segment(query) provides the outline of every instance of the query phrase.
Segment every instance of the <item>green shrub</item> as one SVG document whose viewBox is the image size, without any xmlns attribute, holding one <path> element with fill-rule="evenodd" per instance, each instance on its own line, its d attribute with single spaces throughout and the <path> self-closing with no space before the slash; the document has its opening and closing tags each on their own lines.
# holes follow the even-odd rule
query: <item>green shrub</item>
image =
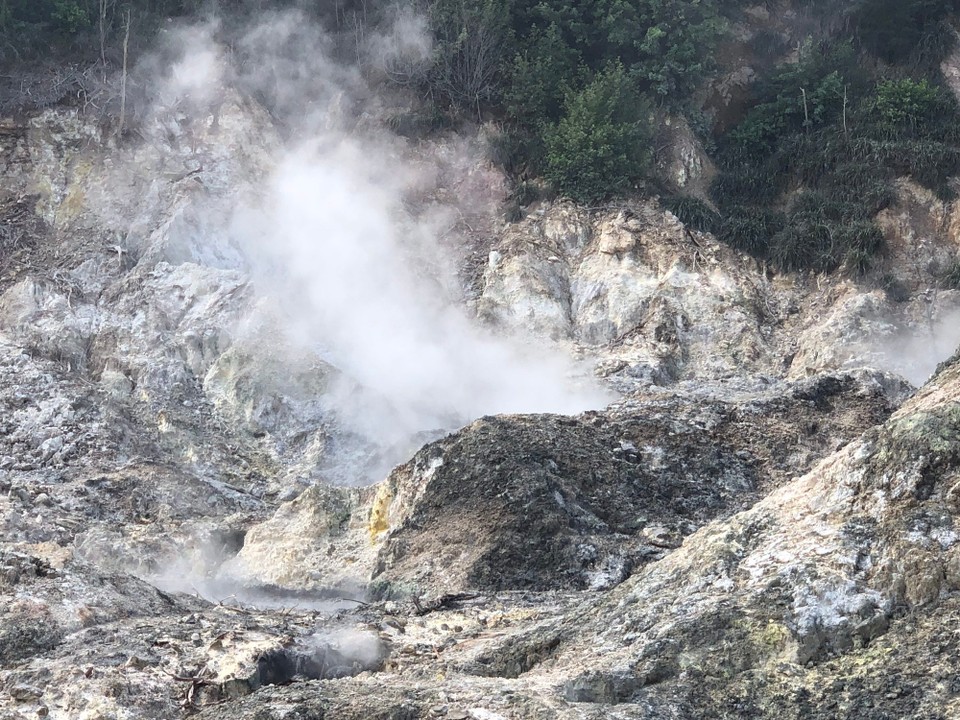
<svg viewBox="0 0 960 720">
<path fill-rule="evenodd" d="M 90 18 L 86 8 L 75 0 L 53 0 L 54 7 L 51 17 L 61 31 L 68 34 L 75 34 L 81 29 L 87 27 L 90 23 Z"/>
<path fill-rule="evenodd" d="M 765 166 L 743 165 L 738 167 L 726 169 L 717 174 L 712 183 L 712 194 L 722 208 L 733 205 L 766 205 L 774 202 L 784 189 L 782 174 Z"/>
<path fill-rule="evenodd" d="M 878 124 L 890 133 L 897 134 L 906 130 L 914 132 L 928 121 L 941 105 L 939 89 L 923 78 L 919 82 L 909 79 L 883 81 L 878 85 L 874 107 L 878 117 Z"/>
<path fill-rule="evenodd" d="M 504 103 L 508 117 L 531 128 L 536 128 L 543 123 L 554 122 L 560 119 L 563 111 L 565 97 L 573 88 L 581 86 L 580 77 L 585 71 L 579 52 L 566 43 L 558 26 L 552 23 L 547 29 L 534 31 L 527 47 L 516 55 L 508 72 L 508 82 L 503 92 Z"/>
<path fill-rule="evenodd" d="M 828 183 L 834 196 L 843 198 L 856 208 L 853 216 L 863 219 L 873 218 L 880 211 L 890 206 L 896 197 L 891 181 L 891 174 L 887 168 L 844 158 L 835 165 Z"/>
<path fill-rule="evenodd" d="M 781 67 L 768 79 L 760 83 L 755 90 L 755 104 L 740 123 L 730 132 L 724 143 L 725 154 L 729 159 L 749 160 L 765 156 L 776 149 L 780 141 L 789 136 L 802 132 L 810 133 L 833 124 L 843 113 L 845 96 L 848 100 L 850 86 L 862 84 L 851 45 L 844 43 L 833 45 L 809 43 L 802 48 L 799 60 Z"/>
<path fill-rule="evenodd" d="M 850 274 L 857 275 L 864 275 L 873 267 L 875 260 L 875 254 L 865 250 L 853 248 L 847 251 L 842 263 L 842 267 L 846 269 Z"/>
<path fill-rule="evenodd" d="M 644 177 L 650 164 L 652 131 L 649 126 L 649 109 L 621 64 L 615 63 L 601 73 L 580 92 L 568 94 L 565 104 L 565 115 L 558 123 L 548 128 L 545 134 L 546 161 L 546 176 L 560 192 L 580 202 L 593 202 L 628 190 Z"/>
<path fill-rule="evenodd" d="M 923 63 L 935 68 L 950 49 L 952 44 L 949 30 L 943 21 L 950 15 L 960 11 L 960 2 L 956 0 L 863 0 L 852 17 L 854 28 L 861 45 L 871 53 L 889 63 L 911 63 L 915 65 Z"/>
<path fill-rule="evenodd" d="M 865 273 L 884 250 L 883 236 L 875 221 L 876 215 L 894 201 L 893 178 L 907 175 L 945 200 L 955 195 L 951 179 L 960 175 L 960 109 L 952 94 L 944 91 L 930 77 L 870 79 L 858 64 L 850 44 L 822 44 L 802 47 L 799 60 L 781 68 L 755 86 L 755 104 L 720 142 L 719 171 L 711 192 L 725 218 L 723 238 L 784 270 L 833 270 L 841 266 L 853 273 Z M 757 225 L 757 210 L 786 205 L 782 228 L 761 240 Z M 893 77 L 903 70 L 889 70 Z"/>
<path fill-rule="evenodd" d="M 864 216 L 873 217 L 878 213 L 892 205 L 897 197 L 892 183 L 877 177 L 873 183 L 863 188 L 859 195 L 860 199 L 860 206 Z"/>
<path fill-rule="evenodd" d="M 522 174 L 524 167 L 530 160 L 532 153 L 529 145 L 530 139 L 515 132 L 503 131 L 490 137 L 488 143 L 488 150 L 490 161 L 501 167 L 509 174 L 515 176 Z"/>
<path fill-rule="evenodd" d="M 960 147 L 932 140 L 909 141 L 878 143 L 876 147 L 877 156 L 897 174 L 911 177 L 920 184 L 933 190 L 942 199 L 947 200 L 952 199 L 953 193 L 948 183 L 949 178 L 960 174 Z"/>
<path fill-rule="evenodd" d="M 849 210 L 841 200 L 833 196 L 829 196 L 815 190 L 805 190 L 800 192 L 793 198 L 789 215 L 794 222 L 839 222 L 846 219 L 846 215 Z"/>
<path fill-rule="evenodd" d="M 742 206 L 732 208 L 720 224 L 719 239 L 735 248 L 761 258 L 767 256 L 771 238 L 783 229 L 785 221 L 784 214 L 762 208 Z"/>
<path fill-rule="evenodd" d="M 840 225 L 835 232 L 837 247 L 848 250 L 861 251 L 872 257 L 881 253 L 885 246 L 885 240 L 882 232 L 874 221 L 861 220 Z"/>
<path fill-rule="evenodd" d="M 942 286 L 948 289 L 960 290 L 960 258 L 951 264 L 942 274 L 940 280 Z"/>
<path fill-rule="evenodd" d="M 677 196 L 669 196 L 661 198 L 661 205 L 675 215 L 687 228 L 716 234 L 720 231 L 722 219 L 717 211 L 698 198 Z"/>
<path fill-rule="evenodd" d="M 770 259 L 774 266 L 783 271 L 796 271 L 808 269 L 819 271 L 832 271 L 839 264 L 835 256 L 830 224 L 822 221 L 806 220 L 798 223 L 791 223 L 771 238 L 768 253 Z"/>
</svg>

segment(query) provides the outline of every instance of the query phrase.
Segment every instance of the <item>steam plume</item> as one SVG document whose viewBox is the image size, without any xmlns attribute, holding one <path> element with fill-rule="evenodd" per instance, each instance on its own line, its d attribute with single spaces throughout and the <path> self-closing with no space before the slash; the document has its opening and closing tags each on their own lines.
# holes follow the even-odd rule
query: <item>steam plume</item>
<svg viewBox="0 0 960 720">
<path fill-rule="evenodd" d="M 602 405 L 608 397 L 589 381 L 571 379 L 578 371 L 559 351 L 492 334 L 467 315 L 454 271 L 455 263 L 439 240 L 465 211 L 493 216 L 503 182 L 470 145 L 455 141 L 415 146 L 385 130 L 382 120 L 384 100 L 365 83 L 359 68 L 343 66 L 330 58 L 331 40 L 296 12 L 267 16 L 241 38 L 235 58 L 215 43 L 213 29 L 192 28 L 178 34 L 161 99 L 166 107 L 188 108 L 204 122 L 212 104 L 233 88 L 263 101 L 288 137 L 263 179 L 248 177 L 223 232 L 242 250 L 259 296 L 272 299 L 283 309 L 284 333 L 296 346 L 310 349 L 338 371 L 322 403 L 345 432 L 368 446 L 378 459 L 366 477 L 340 478 L 352 482 L 371 482 L 423 442 L 423 434 L 450 430 L 481 415 L 511 412 L 576 412 Z M 401 61 L 407 68 L 430 50 L 423 22 L 400 13 L 391 29 L 368 39 L 365 48 L 374 66 L 386 71 Z M 437 202 L 442 166 L 470 168 L 492 181 L 484 188 L 472 177 L 473 196 L 452 197 L 449 204 Z M 467 153 L 455 163 L 439 157 Z"/>
</svg>

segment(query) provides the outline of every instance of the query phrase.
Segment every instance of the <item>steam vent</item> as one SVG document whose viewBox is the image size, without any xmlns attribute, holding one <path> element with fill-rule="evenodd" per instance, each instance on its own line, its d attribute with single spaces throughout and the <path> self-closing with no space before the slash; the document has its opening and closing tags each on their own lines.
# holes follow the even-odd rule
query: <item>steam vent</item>
<svg viewBox="0 0 960 720">
<path fill-rule="evenodd" d="M 0 720 L 960 720 L 960 0 L 518 0 L 0 0 Z"/>
</svg>

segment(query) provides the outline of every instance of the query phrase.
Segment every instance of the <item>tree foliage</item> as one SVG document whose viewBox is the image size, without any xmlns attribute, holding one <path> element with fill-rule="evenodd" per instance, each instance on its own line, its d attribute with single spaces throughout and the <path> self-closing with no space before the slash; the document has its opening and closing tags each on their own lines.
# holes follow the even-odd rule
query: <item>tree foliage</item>
<svg viewBox="0 0 960 720">
<path fill-rule="evenodd" d="M 797 62 L 783 66 L 756 87 L 755 103 L 737 126 L 722 139 L 719 158 L 721 170 L 713 186 L 713 198 L 726 218 L 719 236 L 785 270 L 811 269 L 825 272 L 842 266 L 853 272 L 865 272 L 883 249 L 883 238 L 873 218 L 893 200 L 893 180 L 906 175 L 945 198 L 952 194 L 948 179 L 960 174 L 960 109 L 951 94 L 941 89 L 932 77 L 869 77 L 851 42 L 806 46 Z M 754 220 L 770 207 L 780 206 L 780 224 L 762 227 Z"/>
<path fill-rule="evenodd" d="M 680 0 L 601 0 L 597 5 L 598 22 L 604 41 L 604 52 L 621 60 L 652 94 L 668 103 L 682 104 L 682 100 L 695 91 L 711 68 L 713 47 L 723 28 L 715 3 Z"/>
<path fill-rule="evenodd" d="M 832 28 L 833 37 L 807 42 L 772 70 L 762 68 L 740 119 L 713 137 L 698 102 L 728 20 L 742 18 L 743 3 L 726 0 L 344 0 L 333 3 L 307 3 L 302 0 L 0 0 L 0 59 L 53 56 L 65 48 L 72 60 L 115 63 L 123 18 L 131 11 L 134 39 L 148 40 L 164 20 L 215 8 L 229 22 L 266 9 L 296 6 L 327 22 L 352 53 L 358 52 L 365 25 L 390 16 L 389 4 L 408 1 L 427 18 L 433 35 L 433 55 L 413 72 L 398 72 L 406 86 L 420 90 L 425 105 L 394 119 L 394 130 L 415 136 L 466 121 L 496 120 L 502 129 L 492 153 L 522 187 L 539 187 L 544 178 L 558 191 L 587 202 L 634 191 L 651 170 L 653 126 L 658 113 L 686 114 L 692 127 L 697 124 L 718 165 L 710 203 L 674 202 L 677 213 L 781 268 L 864 269 L 883 246 L 872 218 L 891 202 L 893 179 L 906 174 L 946 198 L 952 194 L 951 178 L 960 174 L 960 109 L 939 74 L 939 64 L 956 39 L 949 20 L 960 11 L 960 0 L 803 0 L 806 10 Z M 784 59 L 794 46 L 768 27 L 763 57 Z"/>
<path fill-rule="evenodd" d="M 594 202 L 613 192 L 627 191 L 644 176 L 649 163 L 651 135 L 647 118 L 649 111 L 635 84 L 618 62 L 610 66 L 579 92 L 570 91 L 567 96 L 562 119 L 546 129 L 546 175 L 560 191 L 581 202 Z"/>
<path fill-rule="evenodd" d="M 134 19 L 134 24 L 140 34 L 149 40 L 158 25 L 167 18 L 190 14 L 204 6 L 203 0 L 0 0 L 0 60 L 52 60 L 60 57 L 69 62 L 84 62 L 102 54 L 100 44 L 109 38 L 116 39 L 128 11 Z"/>
<path fill-rule="evenodd" d="M 53 10 L 51 14 L 51 18 L 59 29 L 68 34 L 74 34 L 83 28 L 89 26 L 91 19 L 88 9 L 83 3 L 79 3 L 75 0 L 53 0 Z"/>
<path fill-rule="evenodd" d="M 908 78 L 896 80 L 887 80 L 879 83 L 873 105 L 877 118 L 878 126 L 892 133 L 908 132 L 915 133 L 922 130 L 934 117 L 943 104 L 940 90 L 925 78 L 918 81 Z"/>
<path fill-rule="evenodd" d="M 649 146 L 641 154 L 635 142 L 642 136 L 649 145 L 647 118 L 636 114 L 649 104 L 680 107 L 705 78 L 722 25 L 713 0 L 523 0 L 507 3 L 497 0 L 468 4 L 461 0 L 435 0 L 429 5 L 437 46 L 434 64 L 437 72 L 432 89 L 455 110 L 501 116 L 522 148 L 527 172 L 546 175 L 562 191 L 595 198 L 624 191 L 648 169 Z M 448 70 L 463 62 L 460 28 L 467 27 L 477 40 L 471 54 L 486 61 L 484 92 L 475 92 L 467 78 Z M 615 173 L 577 177 L 585 168 L 589 174 L 608 163 L 618 166 Z M 607 106 L 616 83 L 616 97 L 623 102 L 614 119 Z M 591 146 L 603 154 L 589 168 L 582 165 Z M 613 154 L 610 143 L 615 136 L 631 144 Z M 482 52 L 480 39 L 489 37 L 495 52 Z M 591 131 L 584 122 L 591 116 L 601 125 Z M 628 171 L 622 164 L 637 161 L 637 167 Z M 561 148 L 563 142 L 574 143 L 570 148 Z"/>
</svg>

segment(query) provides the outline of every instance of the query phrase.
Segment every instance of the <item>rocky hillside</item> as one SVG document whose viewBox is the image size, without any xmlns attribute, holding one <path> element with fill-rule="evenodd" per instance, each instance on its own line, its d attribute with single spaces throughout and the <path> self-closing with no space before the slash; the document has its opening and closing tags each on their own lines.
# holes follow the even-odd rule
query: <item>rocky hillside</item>
<svg viewBox="0 0 960 720">
<path fill-rule="evenodd" d="M 960 463 L 960 363 L 955 359 L 960 293 L 941 281 L 960 249 L 960 205 L 901 175 L 877 221 L 887 248 L 869 274 L 786 272 L 681 220 L 654 197 L 589 208 L 563 200 L 529 200 L 514 223 L 498 214 L 510 183 L 479 151 L 491 128 L 414 142 L 383 127 L 404 98 L 379 95 L 316 48 L 311 61 L 330 70 L 296 127 L 208 35 L 194 30 L 157 72 L 157 99 L 125 138 L 84 108 L 65 105 L 3 119 L 0 137 L 0 719 L 427 718 L 950 718 L 960 716 L 959 645 L 950 629 L 960 611 L 960 547 L 953 520 Z M 680 187 L 703 182 L 710 158 L 683 124 L 658 159 Z M 289 39 L 301 30 L 289 21 L 270 30 Z M 298 75 L 274 56 L 274 72 Z"/>
</svg>

